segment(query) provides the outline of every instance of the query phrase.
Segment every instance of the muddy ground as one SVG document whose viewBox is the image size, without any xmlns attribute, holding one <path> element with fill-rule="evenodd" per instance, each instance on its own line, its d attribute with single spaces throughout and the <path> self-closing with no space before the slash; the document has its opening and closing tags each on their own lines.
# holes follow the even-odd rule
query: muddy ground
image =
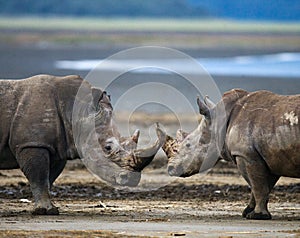
<svg viewBox="0 0 300 238">
<path fill-rule="evenodd" d="M 180 178 L 172 179 L 167 176 L 164 159 L 157 159 L 143 174 L 141 184 L 135 191 L 114 188 L 101 181 L 87 171 L 79 160 L 70 162 L 56 182 L 52 190 L 53 201 L 60 207 L 60 216 L 32 216 L 31 211 L 33 207 L 31 192 L 27 181 L 19 170 L 4 170 L 0 172 L 0 236 L 15 237 L 126 237 L 136 236 L 165 237 L 179 236 L 192 237 L 243 237 L 256 236 L 271 237 L 277 236 L 282 237 L 289 236 L 300 237 L 300 183 L 298 179 L 283 178 L 279 181 L 270 198 L 269 208 L 274 220 L 268 221 L 252 221 L 241 218 L 241 213 L 246 204 L 249 197 L 249 189 L 246 184 L 233 165 L 221 163 L 205 176 L 197 175 L 186 179 Z M 152 190 L 147 186 L 152 183 Z"/>
</svg>

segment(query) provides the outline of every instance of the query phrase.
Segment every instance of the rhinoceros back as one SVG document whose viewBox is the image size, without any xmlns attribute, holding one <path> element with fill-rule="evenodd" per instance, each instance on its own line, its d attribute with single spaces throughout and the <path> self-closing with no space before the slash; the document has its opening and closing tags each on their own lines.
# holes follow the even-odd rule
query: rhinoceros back
<svg viewBox="0 0 300 238">
<path fill-rule="evenodd" d="M 236 147 L 249 151 L 242 152 L 247 154 L 258 153 L 264 159 L 272 173 L 283 176 L 296 177 L 300 177 L 300 158 L 299 154 L 300 148 L 300 95 L 295 95 L 289 96 L 279 95 L 266 91 L 259 91 L 250 94 L 239 101 L 236 107 L 237 111 L 233 111 L 231 126 L 239 134 L 234 134 L 238 136 Z"/>
</svg>

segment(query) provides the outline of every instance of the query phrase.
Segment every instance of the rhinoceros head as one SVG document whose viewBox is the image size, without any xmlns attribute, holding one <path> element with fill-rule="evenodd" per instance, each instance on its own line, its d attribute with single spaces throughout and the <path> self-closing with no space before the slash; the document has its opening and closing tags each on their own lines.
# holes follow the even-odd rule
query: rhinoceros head
<svg viewBox="0 0 300 238">
<path fill-rule="evenodd" d="M 201 167 L 203 160 L 207 157 L 208 149 L 211 145 L 212 126 L 212 122 L 211 117 L 212 111 L 215 106 L 212 102 L 208 102 L 206 98 L 203 104 L 198 97 L 197 102 L 199 107 L 199 111 L 202 116 L 201 122 L 195 130 L 190 133 L 187 133 L 179 129 L 176 134 L 176 138 L 172 138 L 171 136 L 167 136 L 166 142 L 162 147 L 166 154 L 168 158 L 168 171 L 169 175 L 174 176 L 186 177 L 198 173 Z"/>
<path fill-rule="evenodd" d="M 139 183 L 141 175 L 141 171 L 152 161 L 157 152 L 164 142 L 166 136 L 164 132 L 157 126 L 156 130 L 158 138 L 154 145 L 150 146 L 149 148 L 137 149 L 137 145 L 139 136 L 139 130 L 135 131 L 132 136 L 127 138 L 121 137 L 112 119 L 112 108 L 109 96 L 103 91 L 95 107 L 96 113 L 89 115 L 87 120 L 81 124 L 81 131 L 86 132 L 87 136 L 83 136 L 86 140 L 80 142 L 81 156 L 83 161 L 89 170 L 102 179 L 114 185 L 131 186 L 135 186 Z M 97 93 L 102 92 L 98 90 Z"/>
<path fill-rule="evenodd" d="M 192 132 L 190 134 L 186 133 L 178 132 L 176 138 L 174 139 L 168 136 L 163 148 L 168 157 L 168 171 L 171 176 L 177 176 L 186 177 L 197 173 L 206 171 L 214 166 L 220 157 L 221 158 L 224 151 L 224 146 L 228 121 L 232 112 L 233 108 L 237 105 L 237 101 L 248 94 L 247 91 L 240 89 L 234 89 L 225 93 L 220 101 L 216 105 L 206 96 L 203 103 L 198 97 L 197 102 L 202 119 L 198 127 Z"/>
</svg>

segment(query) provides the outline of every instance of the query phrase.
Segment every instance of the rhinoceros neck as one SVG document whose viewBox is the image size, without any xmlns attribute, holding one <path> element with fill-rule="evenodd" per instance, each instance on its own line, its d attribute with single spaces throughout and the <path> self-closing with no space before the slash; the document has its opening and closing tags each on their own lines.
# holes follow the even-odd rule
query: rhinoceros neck
<svg viewBox="0 0 300 238">
<path fill-rule="evenodd" d="M 249 93 L 243 90 L 235 89 L 228 92 L 224 93 L 222 100 L 218 103 L 213 111 L 211 130 L 212 140 L 214 145 L 217 149 L 216 155 L 220 158 L 227 160 L 232 160 L 226 144 L 226 138 L 230 122 L 234 115 L 233 111 L 236 109 L 236 105 L 239 105 L 241 100 Z"/>
</svg>

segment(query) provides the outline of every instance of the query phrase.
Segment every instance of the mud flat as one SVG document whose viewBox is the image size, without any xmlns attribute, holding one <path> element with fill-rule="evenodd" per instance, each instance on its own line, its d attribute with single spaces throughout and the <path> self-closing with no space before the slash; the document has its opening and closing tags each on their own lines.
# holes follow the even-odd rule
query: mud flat
<svg viewBox="0 0 300 238">
<path fill-rule="evenodd" d="M 242 178 L 231 164 L 220 164 L 205 176 L 198 175 L 184 179 L 179 178 L 171 179 L 167 176 L 164 162 L 164 158 L 156 160 L 162 163 L 156 162 L 144 172 L 141 184 L 138 188 L 133 190 L 113 188 L 99 180 L 88 172 L 80 161 L 74 161 L 69 163 L 64 171 L 55 183 L 52 193 L 55 204 L 60 207 L 61 214 L 57 216 L 32 216 L 30 212 L 33 206 L 29 185 L 19 170 L 5 170 L 0 172 L 0 236 L 13 237 L 50 237 L 57 236 L 72 237 L 76 236 L 81 237 L 170 237 L 174 236 L 197 237 L 273 237 L 300 236 L 300 187 L 299 180 L 290 178 L 281 178 L 270 197 L 269 209 L 273 216 L 273 220 L 267 221 L 258 221 L 246 220 L 241 217 L 241 213 L 246 204 L 249 197 L 249 189 Z M 152 187 L 146 186 L 152 183 Z"/>
</svg>

